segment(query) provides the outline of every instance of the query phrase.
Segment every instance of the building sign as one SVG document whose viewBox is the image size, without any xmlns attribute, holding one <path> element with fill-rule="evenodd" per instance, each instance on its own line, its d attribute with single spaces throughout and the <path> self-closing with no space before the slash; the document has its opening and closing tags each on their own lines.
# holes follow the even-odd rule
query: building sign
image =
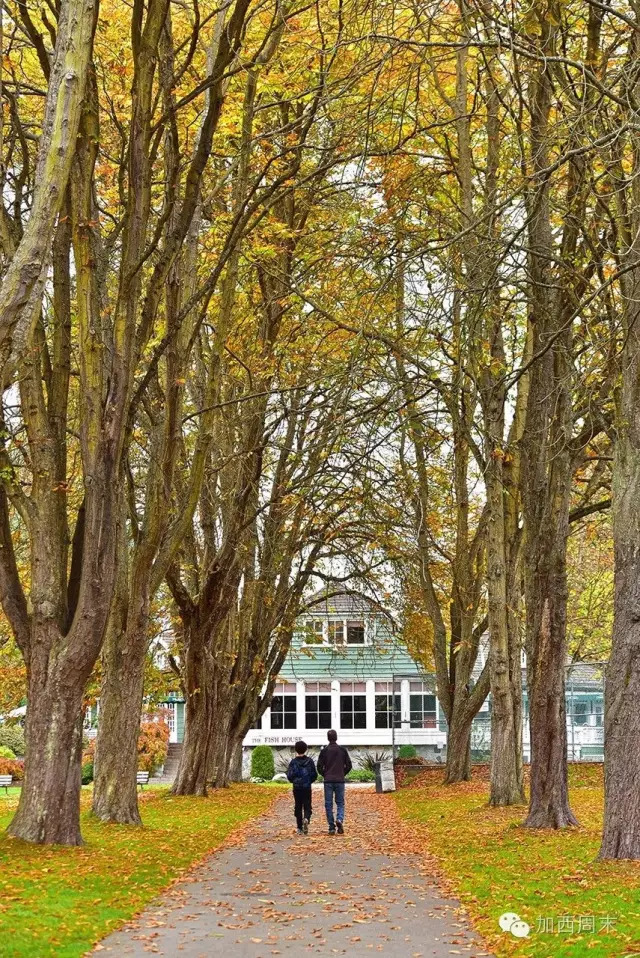
<svg viewBox="0 0 640 958">
<path fill-rule="evenodd" d="M 257 745 L 263 744 L 267 745 L 294 745 L 298 740 L 298 736 L 292 735 L 254 732 L 250 734 L 250 745 Z"/>
</svg>

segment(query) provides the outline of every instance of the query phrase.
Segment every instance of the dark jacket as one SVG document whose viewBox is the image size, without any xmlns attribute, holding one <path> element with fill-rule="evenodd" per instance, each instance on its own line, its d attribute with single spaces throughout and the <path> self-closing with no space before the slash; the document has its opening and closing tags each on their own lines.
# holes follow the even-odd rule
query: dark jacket
<svg viewBox="0 0 640 958">
<path fill-rule="evenodd" d="M 315 763 L 309 755 L 295 756 L 289 764 L 287 772 L 287 777 L 295 788 L 303 788 L 310 787 L 317 777 L 317 773 Z"/>
<path fill-rule="evenodd" d="M 337 743 L 330 743 L 321 750 L 318 760 L 318 770 L 326 782 L 335 783 L 345 782 L 345 776 L 352 770 L 352 763 L 347 749 Z"/>
</svg>

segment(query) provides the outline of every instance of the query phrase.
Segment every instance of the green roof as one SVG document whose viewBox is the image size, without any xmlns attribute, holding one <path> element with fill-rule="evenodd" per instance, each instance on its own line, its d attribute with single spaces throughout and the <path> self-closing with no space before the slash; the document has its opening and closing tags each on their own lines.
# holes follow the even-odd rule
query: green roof
<svg viewBox="0 0 640 958">
<path fill-rule="evenodd" d="M 283 678 L 289 680 L 357 679 L 361 681 L 368 679 L 390 679 L 393 675 L 414 676 L 421 679 L 423 672 L 404 648 L 383 646 L 377 644 L 360 648 L 337 649 L 328 647 L 302 648 L 292 649 L 279 673 Z"/>
</svg>

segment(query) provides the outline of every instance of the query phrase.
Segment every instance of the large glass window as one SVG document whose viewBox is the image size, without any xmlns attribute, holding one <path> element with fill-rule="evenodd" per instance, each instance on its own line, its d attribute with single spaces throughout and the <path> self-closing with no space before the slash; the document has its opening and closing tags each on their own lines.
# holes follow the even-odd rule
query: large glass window
<svg viewBox="0 0 640 958">
<path fill-rule="evenodd" d="M 568 721 L 578 726 L 583 726 L 587 725 L 597 727 L 602 727 L 603 723 L 603 712 L 604 704 L 602 699 L 598 700 L 594 699 L 582 700 L 569 701 L 568 716 Z"/>
<path fill-rule="evenodd" d="M 410 728 L 436 728 L 436 698 L 434 694 L 428 692 L 422 682 L 410 682 Z"/>
<path fill-rule="evenodd" d="M 366 683 L 347 682 L 341 683 L 340 692 L 340 729 L 366 729 Z"/>
<path fill-rule="evenodd" d="M 379 729 L 392 728 L 394 724 L 398 728 L 401 723 L 401 697 L 399 693 L 393 693 L 393 683 L 389 682 L 375 682 L 375 727 Z"/>
<path fill-rule="evenodd" d="M 331 728 L 331 683 L 307 683 L 305 691 L 305 727 L 309 730 Z"/>
<path fill-rule="evenodd" d="M 577 725 L 586 725 L 589 711 L 589 703 L 585 702 L 575 702 L 573 713 L 574 723 Z"/>
<path fill-rule="evenodd" d="M 296 687 L 294 683 L 278 683 L 275 688 L 275 693 L 272 699 L 271 706 L 271 730 L 295 729 L 297 725 L 296 702 Z"/>
<path fill-rule="evenodd" d="M 347 645 L 365 645 L 365 625 L 363 621 L 347 621 Z"/>
</svg>

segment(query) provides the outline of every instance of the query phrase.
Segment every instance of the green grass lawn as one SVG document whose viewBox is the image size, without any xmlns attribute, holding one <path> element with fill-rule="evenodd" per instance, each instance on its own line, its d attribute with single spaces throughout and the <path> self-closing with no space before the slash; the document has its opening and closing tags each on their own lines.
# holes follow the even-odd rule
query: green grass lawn
<svg viewBox="0 0 640 958">
<path fill-rule="evenodd" d="M 8 837 L 4 831 L 17 804 L 17 790 L 11 790 L 7 802 L 0 797 L 0 937 L 2 958 L 70 958 L 81 955 L 104 935 L 135 914 L 173 880 L 223 842 L 233 829 L 266 810 L 278 793 L 274 790 L 239 784 L 230 789 L 212 793 L 208 799 L 169 796 L 167 789 L 144 792 L 142 799 L 143 828 L 102 824 L 92 819 L 88 810 L 90 796 L 84 788 L 82 829 L 86 844 L 79 848 L 33 846 Z"/>
<path fill-rule="evenodd" d="M 435 856 L 454 893 L 467 905 L 477 926 L 497 956 L 533 956 L 543 958 L 622 956 L 640 954 L 640 862 L 605 863 L 597 861 L 602 822 L 603 792 L 601 767 L 585 766 L 571 769 L 571 804 L 582 826 L 560 832 L 523 829 L 524 808 L 494 809 L 487 806 L 487 783 L 482 781 L 451 787 L 441 786 L 442 773 L 428 773 L 417 785 L 399 790 L 394 797 L 402 817 L 416 827 L 415 843 Z M 516 912 L 532 927 L 528 939 L 518 939 L 499 930 L 498 917 L 505 912 Z M 593 917 L 595 932 L 587 930 Z M 612 928 L 604 919 L 615 919 Z"/>
</svg>

